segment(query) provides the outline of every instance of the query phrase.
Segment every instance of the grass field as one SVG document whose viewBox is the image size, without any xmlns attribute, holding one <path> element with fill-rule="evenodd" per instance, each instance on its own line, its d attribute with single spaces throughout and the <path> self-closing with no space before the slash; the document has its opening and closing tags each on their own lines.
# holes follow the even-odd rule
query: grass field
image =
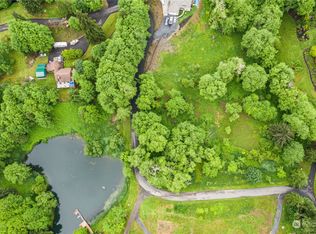
<svg viewBox="0 0 316 234">
<path fill-rule="evenodd" d="M 105 33 L 106 37 L 106 38 L 110 38 L 114 32 L 115 31 L 115 27 L 116 21 L 119 16 L 119 12 L 118 12 L 111 14 L 107 19 L 105 23 L 103 24 L 102 28 Z"/>
<path fill-rule="evenodd" d="M 278 58 L 279 60 L 288 64 L 295 70 L 296 80 L 295 80 L 297 87 L 308 94 L 310 98 L 316 99 L 316 92 L 314 89 L 309 77 L 308 70 L 304 62 L 303 55 L 303 50 L 315 44 L 316 44 L 316 28 L 309 31 L 310 40 L 302 42 L 297 39 L 296 32 L 296 26 L 295 22 L 292 17 L 287 14 L 284 15 L 282 23 L 280 30 L 280 41 Z"/>
<path fill-rule="evenodd" d="M 276 207 L 276 197 L 267 197 L 247 198 L 197 202 L 174 202 L 162 200 L 155 198 L 149 198 L 145 200 L 140 209 L 140 218 L 151 233 L 163 234 L 209 234 L 228 233 L 233 234 L 250 233 L 269 233 L 271 229 Z M 134 225 L 134 230 L 130 233 L 142 233 L 139 228 Z"/>
</svg>

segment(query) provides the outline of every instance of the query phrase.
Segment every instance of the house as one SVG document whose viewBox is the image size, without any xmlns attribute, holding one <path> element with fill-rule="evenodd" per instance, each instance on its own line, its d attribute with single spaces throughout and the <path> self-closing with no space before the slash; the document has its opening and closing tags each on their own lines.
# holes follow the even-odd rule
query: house
<svg viewBox="0 0 316 234">
<path fill-rule="evenodd" d="M 56 82 L 57 88 L 74 88 L 75 86 L 75 84 L 72 78 L 73 73 L 73 69 L 71 68 L 64 68 L 64 65 L 61 58 L 54 58 L 54 60 L 49 62 L 46 69 L 47 69 L 48 72 L 50 72 L 54 73 L 54 77 Z"/>
<path fill-rule="evenodd" d="M 189 11 L 190 11 L 193 3 L 197 1 L 189 0 L 160 0 L 162 4 L 163 10 L 163 15 L 166 16 L 170 15 L 173 16 L 178 16 L 180 11 L 180 10 Z"/>
<path fill-rule="evenodd" d="M 73 88 L 75 86 L 72 77 L 72 73 L 73 69 L 71 68 L 62 68 L 55 72 L 54 73 L 55 79 L 57 84 L 57 88 Z"/>
<path fill-rule="evenodd" d="M 46 71 L 46 65 L 44 64 L 38 64 L 37 68 L 36 69 L 36 77 L 39 79 L 45 79 L 47 74 Z"/>
</svg>

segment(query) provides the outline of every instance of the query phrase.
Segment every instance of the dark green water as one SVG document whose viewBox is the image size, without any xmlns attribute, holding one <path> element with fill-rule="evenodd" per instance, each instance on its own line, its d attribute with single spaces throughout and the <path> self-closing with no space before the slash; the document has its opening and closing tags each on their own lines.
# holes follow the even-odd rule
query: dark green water
<svg viewBox="0 0 316 234">
<path fill-rule="evenodd" d="M 70 234 L 77 228 L 80 223 L 73 214 L 74 209 L 79 209 L 84 217 L 90 221 L 94 217 L 102 210 L 106 201 L 113 192 L 123 183 L 122 164 L 119 160 L 107 157 L 101 158 L 92 158 L 83 155 L 83 143 L 80 139 L 68 137 L 57 137 L 44 143 L 37 145 L 29 155 L 27 163 L 36 166 L 40 166 L 48 179 L 49 183 L 52 187 L 52 191 L 57 194 L 59 201 L 59 214 L 60 218 L 55 228 L 55 233 Z"/>
</svg>

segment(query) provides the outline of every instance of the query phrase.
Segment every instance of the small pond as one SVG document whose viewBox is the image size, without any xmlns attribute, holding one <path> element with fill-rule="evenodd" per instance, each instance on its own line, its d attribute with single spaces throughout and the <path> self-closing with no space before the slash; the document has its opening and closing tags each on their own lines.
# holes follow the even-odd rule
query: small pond
<svg viewBox="0 0 316 234">
<path fill-rule="evenodd" d="M 102 210 L 106 201 L 110 196 L 114 192 L 121 186 L 124 180 L 122 172 L 122 163 L 118 160 L 109 157 L 99 158 L 92 158 L 83 155 L 83 141 L 77 138 L 67 137 L 58 137 L 48 141 L 48 143 L 41 143 L 35 147 L 28 157 L 27 164 L 31 164 L 42 168 L 54 193 L 56 193 L 59 200 L 59 214 L 60 218 L 55 228 L 55 233 L 70 234 L 78 227 L 80 222 L 73 214 L 74 209 L 79 209 L 84 217 L 90 221 L 94 217 Z"/>
</svg>

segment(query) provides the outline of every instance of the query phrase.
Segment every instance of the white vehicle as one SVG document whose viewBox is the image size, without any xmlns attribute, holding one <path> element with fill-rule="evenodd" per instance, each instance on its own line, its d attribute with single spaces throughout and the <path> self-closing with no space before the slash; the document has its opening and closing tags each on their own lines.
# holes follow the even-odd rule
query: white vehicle
<svg viewBox="0 0 316 234">
<path fill-rule="evenodd" d="M 169 25 L 172 25 L 174 20 L 174 17 L 172 15 L 169 19 Z"/>
<path fill-rule="evenodd" d="M 168 26 L 169 22 L 169 17 L 166 17 L 165 20 L 165 26 Z"/>
<path fill-rule="evenodd" d="M 74 39 L 76 40 L 72 40 L 70 43 L 71 46 L 72 44 L 72 46 L 77 44 L 79 41 L 78 39 Z"/>
<path fill-rule="evenodd" d="M 67 42 L 55 42 L 53 46 L 55 48 L 63 48 L 67 47 L 68 43 L 67 45 Z"/>
</svg>

